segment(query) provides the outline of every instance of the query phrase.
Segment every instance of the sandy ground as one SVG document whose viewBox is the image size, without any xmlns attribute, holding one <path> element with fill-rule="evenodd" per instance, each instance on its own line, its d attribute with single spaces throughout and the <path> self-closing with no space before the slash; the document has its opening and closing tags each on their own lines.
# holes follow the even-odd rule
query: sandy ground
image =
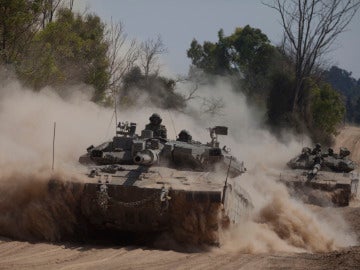
<svg viewBox="0 0 360 270">
<path fill-rule="evenodd" d="M 172 250 L 163 250 L 138 247 L 105 246 L 63 243 L 56 244 L 46 243 L 34 243 L 15 241 L 5 238 L 0 238 L 0 269 L 307 269 L 360 269 L 360 246 L 346 248 L 341 250 L 325 253 L 276 253 L 246 254 L 235 251 L 227 251 L 220 248 L 213 248 L 207 251 L 189 252 L 180 252 Z M 352 151 L 352 158 L 360 162 L 360 128 L 352 127 L 347 127 L 337 136 L 336 151 L 340 145 L 348 147 Z M 360 239 L 360 201 L 355 201 L 351 206 L 344 208 L 329 209 L 335 213 L 341 212 L 347 222 Z M 329 210 L 309 205 L 318 213 Z"/>
<path fill-rule="evenodd" d="M 336 152 L 340 149 L 338 148 L 343 146 L 347 147 L 350 151 L 351 149 L 351 153 L 350 157 L 355 161 L 359 163 L 360 161 L 360 127 L 348 126 L 346 126 L 340 133 L 336 138 L 336 142 L 334 148 Z"/>
<path fill-rule="evenodd" d="M 207 252 L 187 253 L 183 253 L 172 251 L 163 251 L 129 247 L 125 248 L 91 246 L 38 244 L 2 240 L 0 244 L 0 253 L 1 269 L 117 269 L 265 269 L 280 269 L 303 269 L 307 268 L 316 269 L 359 269 L 360 263 L 360 247 L 355 247 L 336 252 L 317 254 L 304 253 L 298 254 L 283 253 L 269 254 L 252 254 L 226 253 L 219 249 Z"/>
</svg>

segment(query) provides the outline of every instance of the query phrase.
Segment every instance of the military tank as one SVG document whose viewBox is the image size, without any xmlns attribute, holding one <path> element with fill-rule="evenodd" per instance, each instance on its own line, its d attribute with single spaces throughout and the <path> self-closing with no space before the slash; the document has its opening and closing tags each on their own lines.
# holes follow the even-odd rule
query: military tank
<svg viewBox="0 0 360 270">
<path fill-rule="evenodd" d="M 136 134 L 136 123 L 122 122 L 118 125 L 116 136 L 111 141 L 103 143 L 96 147 L 90 146 L 85 154 L 79 157 L 79 162 L 88 168 L 81 201 L 81 213 L 94 230 L 108 230 L 125 233 L 133 233 L 142 235 L 166 232 L 178 241 L 190 244 L 206 244 L 215 245 L 219 243 L 219 231 L 221 227 L 225 227 L 231 223 L 236 223 L 247 216 L 252 207 L 251 201 L 248 195 L 237 183 L 238 177 L 246 171 L 244 164 L 231 155 L 229 149 L 225 146 L 221 148 L 218 139 L 218 135 L 227 135 L 229 128 L 219 125 L 209 129 L 211 141 L 204 144 L 193 140 L 187 131 L 182 131 L 176 141 L 153 136 L 153 130 L 142 130 L 140 135 Z"/>
<path fill-rule="evenodd" d="M 291 194 L 302 199 L 306 202 L 323 206 L 348 206 L 351 199 L 356 196 L 359 179 L 359 175 L 353 172 L 357 168 L 357 164 L 349 158 L 350 152 L 347 148 L 340 148 L 339 153 L 334 153 L 333 149 L 329 148 L 327 152 L 323 152 L 320 144 L 316 144 L 314 149 L 307 147 L 303 148 L 301 154 L 290 160 L 287 165 L 290 169 L 283 172 L 280 176 L 280 181 L 284 183 L 290 188 Z"/>
</svg>

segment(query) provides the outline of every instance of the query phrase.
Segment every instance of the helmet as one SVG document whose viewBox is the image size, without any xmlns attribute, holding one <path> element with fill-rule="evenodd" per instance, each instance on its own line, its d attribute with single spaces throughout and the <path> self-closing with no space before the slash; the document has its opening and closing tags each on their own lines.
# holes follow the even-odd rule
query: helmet
<svg viewBox="0 0 360 270">
<path fill-rule="evenodd" d="M 150 117 L 149 119 L 152 124 L 160 124 L 162 121 L 161 116 L 160 118 L 159 114 L 155 113 L 153 113 Z"/>
<path fill-rule="evenodd" d="M 192 140 L 192 136 L 190 134 L 187 130 L 183 130 L 179 133 L 178 138 L 179 141 L 190 142 Z"/>
<path fill-rule="evenodd" d="M 341 158 L 345 157 L 350 155 L 350 151 L 345 147 L 341 147 L 340 149 L 340 153 L 339 153 Z"/>
</svg>

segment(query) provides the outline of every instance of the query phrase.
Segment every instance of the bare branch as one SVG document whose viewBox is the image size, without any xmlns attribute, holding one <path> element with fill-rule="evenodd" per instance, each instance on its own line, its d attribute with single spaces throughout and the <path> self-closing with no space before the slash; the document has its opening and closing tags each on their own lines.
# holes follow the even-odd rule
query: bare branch
<svg viewBox="0 0 360 270">
<path fill-rule="evenodd" d="M 359 8 L 360 4 L 360 0 L 273 0 L 272 4 L 264 3 L 263 4 L 272 8 L 279 13 L 284 33 L 284 49 L 287 54 L 292 57 L 295 64 L 296 85 L 293 100 L 293 111 L 298 104 L 300 93 L 303 89 L 304 79 L 309 76 L 315 71 L 315 67 L 319 66 L 319 61 L 330 49 L 334 41 L 346 28 Z"/>
<path fill-rule="evenodd" d="M 203 98 L 203 102 L 201 108 L 202 108 L 202 112 L 206 114 L 210 114 L 212 116 L 219 115 L 223 115 L 223 113 L 222 112 L 225 107 L 225 103 L 223 99 L 221 98 L 217 98 L 212 97 L 208 98 Z"/>
<path fill-rule="evenodd" d="M 73 9 L 74 3 L 75 0 L 69 0 L 69 8 L 72 12 Z"/>
<path fill-rule="evenodd" d="M 186 101 L 186 102 L 196 98 L 198 98 L 200 97 L 196 95 L 197 89 L 198 91 L 199 85 L 197 84 L 195 84 L 193 88 L 193 89 L 190 90 L 187 96 L 184 96 L 184 101 Z"/>
<path fill-rule="evenodd" d="M 54 16 L 56 11 L 59 7 L 63 6 L 63 0 L 44 0 L 43 5 L 42 11 L 43 17 L 42 15 L 42 20 L 41 25 L 42 23 L 42 28 L 45 28 L 46 24 L 53 21 Z"/>
<path fill-rule="evenodd" d="M 140 55 L 140 59 L 141 65 L 143 69 L 144 75 L 147 78 L 150 74 L 151 73 L 157 74 L 159 71 L 160 65 L 159 67 L 158 59 L 159 55 L 166 53 L 167 51 L 163 43 L 160 35 L 159 35 L 156 40 L 152 39 L 149 39 L 144 42 L 141 43 L 140 50 L 141 50 Z"/>
<path fill-rule="evenodd" d="M 114 93 L 118 91 L 121 87 L 122 80 L 125 74 L 129 72 L 134 66 L 139 57 L 139 49 L 137 43 L 135 39 L 129 40 L 127 35 L 124 30 L 124 25 L 120 22 L 115 23 L 112 19 L 106 32 L 106 41 L 109 47 L 107 54 L 108 54 L 109 66 L 109 72 L 110 76 L 109 89 Z"/>
</svg>

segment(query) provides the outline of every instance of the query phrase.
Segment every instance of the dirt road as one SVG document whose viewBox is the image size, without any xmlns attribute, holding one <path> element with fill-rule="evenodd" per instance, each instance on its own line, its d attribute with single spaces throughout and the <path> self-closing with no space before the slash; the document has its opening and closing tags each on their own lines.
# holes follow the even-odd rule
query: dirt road
<svg viewBox="0 0 360 270">
<path fill-rule="evenodd" d="M 245 254 L 236 250 L 231 251 L 220 248 L 213 248 L 207 251 L 187 252 L 180 252 L 172 250 L 161 250 L 152 248 L 134 247 L 105 246 L 62 243 L 58 244 L 42 243 L 34 243 L 15 241 L 5 238 L 0 238 L 0 269 L 265 269 L 307 269 L 360 269 L 360 246 L 350 247 L 327 253 L 289 253 L 279 252 L 275 253 Z M 335 214 L 341 214 L 360 240 L 360 208 L 356 203 L 349 207 L 328 209 L 311 206 L 312 210 L 320 214 L 326 211 L 330 211 Z M 343 145 L 353 151 L 352 156 L 355 160 L 360 161 L 360 128 L 348 127 L 341 132 L 337 138 L 336 148 Z"/>
<path fill-rule="evenodd" d="M 0 243 L 0 269 L 261 269 L 265 268 L 302 269 L 308 268 L 315 269 L 359 269 L 360 263 L 360 247 L 354 247 L 335 252 L 315 254 L 307 253 L 243 254 L 236 252 L 226 252 L 217 248 L 206 252 L 184 253 L 173 251 L 166 251 L 142 248 L 126 247 L 108 247 L 64 244 L 30 243 L 13 241 L 2 239 Z M 359 210 L 356 215 L 360 214 Z"/>
<path fill-rule="evenodd" d="M 317 269 L 359 269 L 360 263 L 360 247 L 347 248 L 341 251 L 317 254 L 305 253 L 296 254 L 292 253 L 258 254 L 243 254 L 235 252 L 228 253 L 218 249 L 214 249 L 206 252 L 186 253 L 139 248 L 127 247 L 109 247 L 60 244 L 57 245 L 42 243 L 33 244 L 25 242 L 10 241 L 3 239 L 0 243 L 0 269 L 261 269 L 265 268 L 302 269 L 306 268 Z"/>
<path fill-rule="evenodd" d="M 360 163 L 360 127 L 348 126 L 346 126 L 340 133 L 336 138 L 336 142 L 334 148 L 335 151 L 338 151 L 339 147 L 347 147 L 351 152 L 351 153 L 350 157 L 355 161 L 359 163 Z"/>
</svg>

